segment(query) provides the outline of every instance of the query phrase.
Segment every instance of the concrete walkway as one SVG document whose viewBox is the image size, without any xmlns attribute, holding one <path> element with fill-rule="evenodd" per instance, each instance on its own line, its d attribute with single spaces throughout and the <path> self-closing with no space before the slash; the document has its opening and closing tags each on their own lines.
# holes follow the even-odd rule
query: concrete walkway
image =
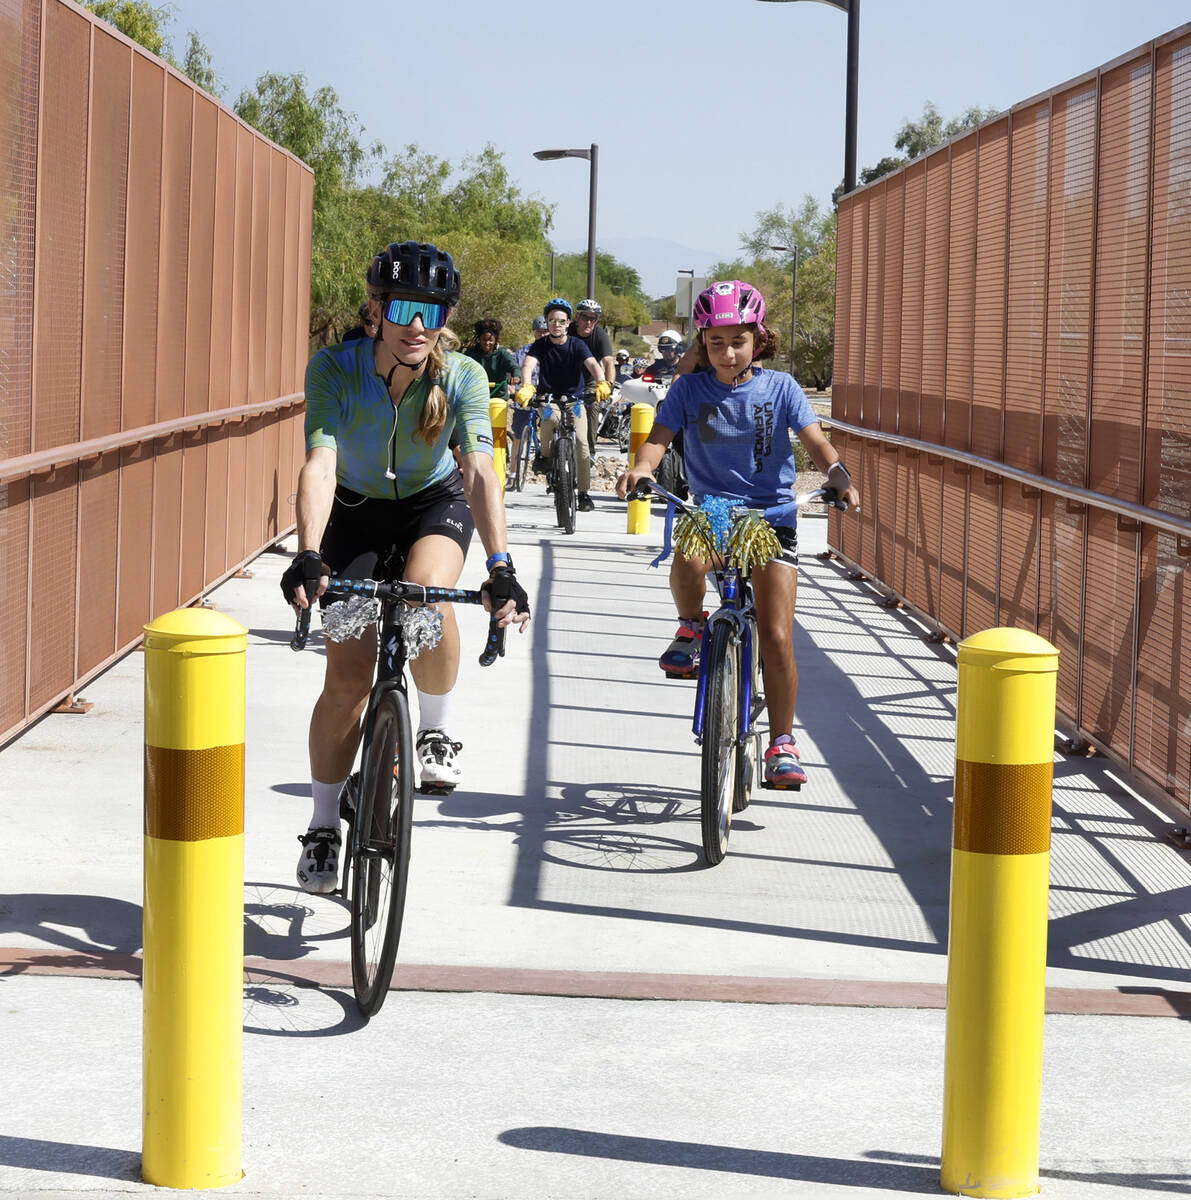
<svg viewBox="0 0 1191 1200">
<path fill-rule="evenodd" d="M 954 648 L 928 644 L 910 616 L 877 606 L 875 590 L 813 554 L 826 543 L 823 518 L 805 519 L 797 646 L 802 681 L 797 730 L 811 782 L 797 795 L 762 792 L 734 827 L 727 860 L 707 870 L 699 846 L 697 753 L 690 732 L 691 685 L 665 681 L 654 662 L 675 626 L 664 572 L 648 569 L 661 537 L 627 538 L 623 505 L 603 494 L 571 538 L 556 531 L 549 499 L 537 488 L 509 500 L 513 552 L 534 603 L 534 623 L 490 671 L 476 665 L 486 618 L 461 609 L 465 655 L 454 733 L 464 744 L 465 784 L 450 798 L 418 798 L 411 883 L 395 993 L 367 1027 L 354 1014 L 343 903 L 297 891 L 292 871 L 309 810 L 305 723 L 321 681 L 320 642 L 296 656 L 277 580 L 289 553 L 267 552 L 212 599 L 249 629 L 246 804 L 245 1179 L 232 1191 L 249 1196 L 562 1197 L 938 1195 L 955 693 Z M 153 1192 L 140 1182 L 142 655 L 130 655 L 84 691 L 95 706 L 87 716 L 50 715 L 0 752 L 0 787 L 10 806 L 9 859 L 0 917 L 8 1085 L 0 1141 L 0 1192 L 43 1197 Z M 1173 819 L 1141 800 L 1103 759 L 1056 759 L 1042 1156 L 1044 1196 L 1154 1196 L 1191 1188 L 1185 1121 L 1191 1092 L 1185 1017 L 1191 1016 L 1191 861 L 1164 837 Z M 473 586 L 483 572 L 477 546 L 463 580 Z"/>
</svg>

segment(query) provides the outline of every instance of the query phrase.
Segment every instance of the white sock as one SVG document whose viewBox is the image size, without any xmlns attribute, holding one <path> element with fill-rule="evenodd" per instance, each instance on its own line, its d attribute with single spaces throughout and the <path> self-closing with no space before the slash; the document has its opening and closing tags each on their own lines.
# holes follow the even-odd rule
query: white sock
<svg viewBox="0 0 1191 1200">
<path fill-rule="evenodd" d="M 313 812 L 310 823 L 310 828 L 325 826 L 338 829 L 340 825 L 339 797 L 345 782 L 325 783 L 312 779 Z"/>
<path fill-rule="evenodd" d="M 418 733 L 431 728 L 446 731 L 453 707 L 453 688 L 444 694 L 433 694 L 417 689 L 419 705 L 419 716 Z"/>
</svg>

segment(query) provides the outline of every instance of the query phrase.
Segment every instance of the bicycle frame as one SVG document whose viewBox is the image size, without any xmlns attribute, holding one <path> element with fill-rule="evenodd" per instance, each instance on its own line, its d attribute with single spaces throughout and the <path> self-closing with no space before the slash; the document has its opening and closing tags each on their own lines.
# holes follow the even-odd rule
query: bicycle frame
<svg viewBox="0 0 1191 1200">
<path fill-rule="evenodd" d="M 701 640 L 700 667 L 697 677 L 692 729 L 697 745 L 702 743 L 707 701 L 707 673 L 705 666 L 714 629 L 726 622 L 733 626 L 741 644 L 741 679 L 739 699 L 739 744 L 744 745 L 754 732 L 753 691 L 756 622 L 751 585 L 748 577 L 736 566 L 725 562 L 721 568 L 713 571 L 721 603 L 706 621 Z M 672 507 L 689 514 L 699 511 L 651 480 L 645 480 L 646 484 Z M 838 504 L 834 489 L 817 489 L 798 498 L 798 507 L 818 498 L 830 504 Z"/>
</svg>

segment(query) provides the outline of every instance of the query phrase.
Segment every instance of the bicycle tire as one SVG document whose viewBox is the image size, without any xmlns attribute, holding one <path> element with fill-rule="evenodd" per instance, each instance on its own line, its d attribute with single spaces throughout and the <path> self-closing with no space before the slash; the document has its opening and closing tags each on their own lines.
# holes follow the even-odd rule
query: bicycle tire
<svg viewBox="0 0 1191 1200">
<path fill-rule="evenodd" d="M 555 439 L 554 497 L 557 521 L 565 534 L 573 534 L 575 527 L 574 462 L 574 442 L 572 437 L 564 437 Z"/>
<path fill-rule="evenodd" d="M 531 429 L 527 426 L 520 440 L 518 454 L 515 469 L 514 485 L 516 491 L 523 491 L 529 474 L 529 466 L 533 451 Z"/>
<path fill-rule="evenodd" d="M 730 830 L 737 775 L 740 678 L 740 645 L 734 630 L 726 620 L 713 627 L 706 662 L 706 683 L 702 746 L 700 805 L 703 850 L 709 865 L 717 865 L 725 856 Z"/>
<path fill-rule="evenodd" d="M 388 993 L 400 937 L 408 878 L 413 802 L 413 743 L 407 697 L 397 689 L 386 690 L 370 715 L 361 764 L 361 783 L 352 852 L 351 951 L 353 987 L 358 1008 L 366 1018 L 380 1010 Z"/>
</svg>

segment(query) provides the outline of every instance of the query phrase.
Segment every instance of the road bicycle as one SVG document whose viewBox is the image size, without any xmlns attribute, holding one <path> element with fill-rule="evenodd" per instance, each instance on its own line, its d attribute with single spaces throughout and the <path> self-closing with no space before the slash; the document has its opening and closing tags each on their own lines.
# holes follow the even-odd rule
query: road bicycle
<svg viewBox="0 0 1191 1200">
<path fill-rule="evenodd" d="M 347 848 L 340 894 L 349 900 L 352 979 L 357 1006 L 366 1018 L 379 1011 L 388 992 L 400 938 L 408 877 L 413 809 L 415 756 L 405 673 L 406 661 L 439 641 L 442 615 L 430 606 L 439 603 L 482 604 L 482 592 L 399 582 L 332 578 L 326 595 L 346 598 L 345 605 L 331 605 L 323 615 L 324 633 L 335 640 L 361 636 L 371 624 L 376 626 L 378 646 L 377 676 L 366 703 L 357 770 L 350 775 L 340 799 L 341 816 L 347 825 Z M 492 616 L 480 664 L 488 666 L 504 653 L 504 633 Z M 311 608 L 300 610 L 291 648 L 303 650 L 309 635 Z M 424 794 L 441 794 L 452 787 L 417 787 Z"/>
<path fill-rule="evenodd" d="M 674 509 L 692 516 L 704 547 L 703 559 L 711 563 L 720 603 L 704 624 L 698 667 L 691 674 L 668 677 L 697 680 L 692 729 L 701 751 L 700 813 L 703 852 L 709 865 L 717 865 L 725 857 L 733 813 L 747 809 L 755 782 L 771 790 L 800 790 L 800 784 L 773 784 L 764 780 L 761 734 L 757 724 L 766 710 L 758 629 L 749 564 L 742 565 L 730 550 L 718 548 L 704 513 L 650 479 L 640 481 L 631 498 L 644 498 L 654 491 Z M 845 511 L 847 507 L 834 488 L 821 488 L 796 497 L 795 509 L 819 500 Z M 731 520 L 762 517 L 764 511 L 734 504 L 727 510 Z"/>
<path fill-rule="evenodd" d="M 538 409 L 531 405 L 529 409 L 529 420 L 519 442 L 517 458 L 510 475 L 511 482 L 510 486 L 517 491 L 523 491 L 530 474 L 534 457 L 540 453 L 540 438 L 539 434 L 540 416 Z"/>
</svg>

